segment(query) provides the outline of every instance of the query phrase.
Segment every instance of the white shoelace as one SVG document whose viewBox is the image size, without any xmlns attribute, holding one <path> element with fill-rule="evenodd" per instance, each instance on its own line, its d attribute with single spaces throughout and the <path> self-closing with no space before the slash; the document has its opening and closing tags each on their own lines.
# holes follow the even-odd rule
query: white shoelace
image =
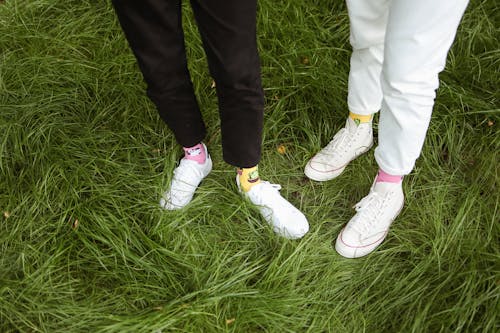
<svg viewBox="0 0 500 333">
<path fill-rule="evenodd" d="M 267 181 L 261 181 L 260 186 L 256 186 L 251 190 L 253 190 L 252 197 L 254 197 L 259 202 L 254 202 L 254 204 L 261 205 L 268 202 L 273 199 L 276 195 L 280 196 L 279 191 L 280 189 L 281 191 L 281 185 L 277 184 L 273 184 Z"/>
<path fill-rule="evenodd" d="M 350 135 L 350 134 L 346 128 L 342 128 L 334 137 L 328 144 L 324 149 L 324 152 L 328 153 L 332 153 L 333 152 L 343 145 L 346 141 L 346 140 Z M 342 149 L 342 153 L 344 150 L 346 149 Z"/>
<path fill-rule="evenodd" d="M 190 163 L 185 163 L 181 159 L 180 165 L 175 169 L 174 169 L 171 187 L 171 189 L 177 191 L 181 192 L 186 191 L 192 191 L 192 188 L 197 186 L 197 184 L 192 184 L 188 181 L 194 178 L 197 179 L 203 178 L 203 175 L 200 170 Z"/>
<path fill-rule="evenodd" d="M 372 229 L 374 221 L 377 221 L 377 217 L 380 213 L 380 211 L 385 200 L 385 197 L 375 192 L 371 192 L 370 194 L 365 197 L 359 202 L 354 206 L 355 210 L 359 214 L 353 222 L 352 227 L 358 232 L 363 234 L 368 232 Z"/>
</svg>

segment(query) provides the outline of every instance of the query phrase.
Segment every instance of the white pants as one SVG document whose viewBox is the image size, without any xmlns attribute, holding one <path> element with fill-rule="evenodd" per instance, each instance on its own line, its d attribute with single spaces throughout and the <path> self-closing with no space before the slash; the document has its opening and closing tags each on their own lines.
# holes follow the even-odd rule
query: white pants
<svg viewBox="0 0 500 333">
<path fill-rule="evenodd" d="M 439 85 L 438 73 L 444 69 L 447 54 L 455 36 L 458 25 L 469 0 L 347 0 L 350 23 L 350 41 L 353 48 L 349 77 L 348 106 L 351 112 L 364 115 L 371 114 L 381 110 L 378 135 L 379 145 L 375 151 L 375 158 L 380 168 L 389 174 L 404 175 L 410 173 L 421 151 L 430 120 L 435 97 L 435 91 Z"/>
</svg>

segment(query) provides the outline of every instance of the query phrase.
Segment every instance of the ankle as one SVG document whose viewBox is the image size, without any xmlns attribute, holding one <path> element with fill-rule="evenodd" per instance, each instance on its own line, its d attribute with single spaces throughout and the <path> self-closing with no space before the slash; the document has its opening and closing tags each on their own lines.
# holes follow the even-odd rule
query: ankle
<svg viewBox="0 0 500 333">
<path fill-rule="evenodd" d="M 196 145 L 191 147 L 183 147 L 184 153 L 185 153 L 184 157 L 185 159 L 194 161 L 200 164 L 204 164 L 206 160 L 207 156 L 206 148 L 205 147 L 203 143 L 200 143 Z"/>
<path fill-rule="evenodd" d="M 254 186 L 261 182 L 259 175 L 258 169 L 258 165 L 255 166 L 250 168 L 237 168 L 238 177 L 241 190 L 243 190 L 243 192 L 248 192 Z"/>
<path fill-rule="evenodd" d="M 401 183 L 403 179 L 403 176 L 401 175 L 392 175 L 387 173 L 381 169 L 379 169 L 376 179 L 376 183 L 382 182 L 395 183 Z"/>
<path fill-rule="evenodd" d="M 350 118 L 357 124 L 355 125 L 359 125 L 363 123 L 371 123 L 373 118 L 373 114 L 365 115 L 358 114 L 351 112 L 349 112 L 349 118 Z"/>
</svg>

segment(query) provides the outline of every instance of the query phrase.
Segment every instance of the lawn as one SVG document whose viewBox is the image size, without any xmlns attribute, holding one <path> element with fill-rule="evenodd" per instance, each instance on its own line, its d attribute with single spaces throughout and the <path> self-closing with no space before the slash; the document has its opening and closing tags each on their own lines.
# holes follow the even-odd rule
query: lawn
<svg viewBox="0 0 500 333">
<path fill-rule="evenodd" d="M 182 151 L 144 93 L 145 85 L 108 1 L 0 0 L 0 224 L 0 332 L 489 332 L 500 330 L 500 171 L 499 34 L 500 12 L 495 1 L 472 1 L 467 9 L 443 73 L 425 146 L 413 172 L 404 181 L 406 205 L 380 249 L 363 259 L 342 259 L 331 246 L 338 232 L 354 213 L 352 206 L 367 193 L 377 168 L 372 151 L 353 162 L 339 178 L 325 183 L 310 182 L 302 173 L 306 162 L 344 125 L 350 50 L 348 17 L 343 0 L 259 1 L 258 34 L 266 101 L 261 177 L 282 185 L 282 194 L 306 214 L 312 228 L 302 240 L 287 240 L 276 236 L 251 205 L 237 193 L 234 168 L 222 160 L 217 100 L 190 7 L 186 1 L 183 9 L 190 71 L 208 129 L 206 141 L 214 161 L 214 169 L 199 189 L 189 209 L 169 213 L 158 208 L 159 195 L 167 186 Z"/>
</svg>

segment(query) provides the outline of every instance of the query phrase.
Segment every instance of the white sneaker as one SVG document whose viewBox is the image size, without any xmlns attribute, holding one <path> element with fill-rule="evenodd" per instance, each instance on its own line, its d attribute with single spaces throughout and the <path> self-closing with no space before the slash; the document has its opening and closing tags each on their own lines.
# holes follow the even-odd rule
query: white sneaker
<svg viewBox="0 0 500 333">
<path fill-rule="evenodd" d="M 160 201 L 161 207 L 168 210 L 174 210 L 182 208 L 188 204 L 192 199 L 195 191 L 202 180 L 209 174 L 212 169 L 212 163 L 210 155 L 209 155 L 206 147 L 203 143 L 203 146 L 206 152 L 206 160 L 204 164 L 200 164 L 195 161 L 182 158 L 178 166 L 174 171 L 174 175 L 170 187 L 163 195 Z"/>
<path fill-rule="evenodd" d="M 340 233 L 337 238 L 335 248 L 338 253 L 343 256 L 349 258 L 356 258 L 364 256 L 373 251 L 385 238 L 392 222 L 399 214 L 402 209 L 404 202 L 404 197 L 401 183 L 378 182 L 373 184 L 369 194 L 354 206 L 357 212 Z"/>
<path fill-rule="evenodd" d="M 312 180 L 321 181 L 325 181 L 333 179 L 341 174 L 349 162 L 358 156 L 368 151 L 373 145 L 373 139 L 372 122 L 362 123 L 357 125 L 349 116 L 346 121 L 346 126 L 337 133 L 327 146 L 315 155 L 307 164 L 304 171 L 305 175 Z"/>
<path fill-rule="evenodd" d="M 305 215 L 280 195 L 279 191 L 282 187 L 277 184 L 272 184 L 266 181 L 262 181 L 255 185 L 253 185 L 249 191 L 245 193 L 240 188 L 239 178 L 237 175 L 236 180 L 239 189 L 254 205 L 258 206 L 260 213 L 268 223 L 272 226 L 274 231 L 279 235 L 289 239 L 297 239 L 302 237 L 309 231 L 309 225 Z"/>
</svg>

